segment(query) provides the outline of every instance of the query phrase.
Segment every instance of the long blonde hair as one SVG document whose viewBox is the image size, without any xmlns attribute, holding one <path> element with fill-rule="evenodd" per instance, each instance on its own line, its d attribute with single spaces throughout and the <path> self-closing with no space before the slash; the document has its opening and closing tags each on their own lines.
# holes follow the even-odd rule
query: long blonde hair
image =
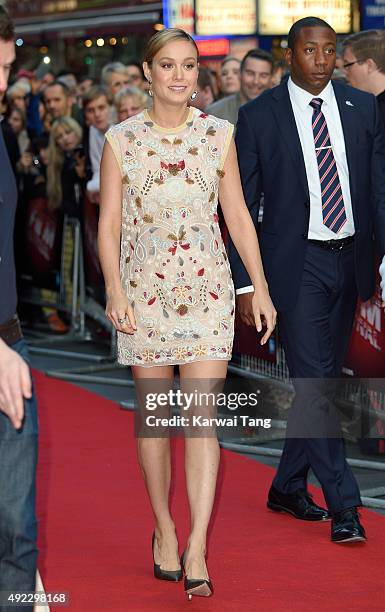
<svg viewBox="0 0 385 612">
<path fill-rule="evenodd" d="M 74 132 L 78 137 L 80 142 L 82 135 L 82 129 L 78 122 L 70 117 L 65 116 L 57 119 L 52 125 L 50 134 L 48 151 L 49 157 L 49 161 L 47 169 L 47 186 L 48 206 L 50 210 L 56 210 L 61 206 L 62 200 L 62 188 L 61 173 L 64 162 L 64 153 L 57 144 L 56 140 L 58 127 L 63 127 L 66 132 Z"/>
</svg>

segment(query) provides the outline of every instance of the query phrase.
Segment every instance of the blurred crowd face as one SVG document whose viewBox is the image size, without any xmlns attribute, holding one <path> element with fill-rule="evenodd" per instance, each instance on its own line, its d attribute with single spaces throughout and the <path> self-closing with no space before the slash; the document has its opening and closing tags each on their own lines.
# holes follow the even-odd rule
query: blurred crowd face
<svg viewBox="0 0 385 612">
<path fill-rule="evenodd" d="M 24 126 L 24 123 L 23 118 L 19 109 L 14 109 L 11 113 L 8 119 L 8 122 L 12 129 L 15 134 L 19 134 L 22 130 Z"/>
<path fill-rule="evenodd" d="M 12 64 L 15 59 L 15 47 L 13 41 L 5 41 L 0 38 L 0 95 L 5 93 L 8 84 L 8 80 Z"/>
<path fill-rule="evenodd" d="M 13 93 L 12 92 L 12 97 L 11 101 L 12 107 L 17 108 L 24 112 L 26 112 L 26 97 L 25 92 L 21 89 L 15 89 Z"/>
<path fill-rule="evenodd" d="M 64 152 L 70 152 L 74 150 L 80 141 L 78 136 L 75 132 L 70 130 L 66 130 L 63 126 L 58 126 L 55 132 L 55 139 L 56 143 L 60 149 Z"/>
<path fill-rule="evenodd" d="M 352 50 L 348 45 L 343 52 L 343 69 L 349 84 L 353 87 L 370 92 L 368 88 L 368 63 L 365 61 L 358 61 Z"/>
<path fill-rule="evenodd" d="M 239 91 L 240 87 L 240 62 L 236 60 L 229 60 L 221 67 L 220 78 L 220 86 L 221 92 L 225 95 L 230 95 L 235 93 Z"/>
<path fill-rule="evenodd" d="M 318 95 L 323 90 L 330 80 L 335 67 L 336 53 L 336 35 L 332 29 L 325 27 L 303 27 L 297 35 L 294 51 L 288 49 L 286 53 L 286 59 L 291 68 L 291 77 L 296 84 L 314 95 Z"/>
<path fill-rule="evenodd" d="M 100 96 L 88 103 L 85 109 L 85 117 L 87 125 L 92 125 L 97 129 L 104 133 L 108 129 L 110 121 L 110 107 L 106 96 Z"/>
<path fill-rule="evenodd" d="M 267 61 L 256 58 L 249 57 L 245 62 L 241 74 L 241 89 L 243 96 L 246 100 L 252 100 L 259 96 L 263 91 L 272 87 L 272 65 Z"/>
<path fill-rule="evenodd" d="M 273 70 L 272 77 L 272 87 L 278 86 L 281 83 L 283 75 L 285 71 L 285 69 L 281 66 L 279 66 Z"/>
<path fill-rule="evenodd" d="M 155 56 L 153 59 L 151 70 L 145 62 L 143 66 L 147 78 L 152 80 L 151 86 L 154 96 L 164 103 L 172 105 L 177 105 L 186 104 L 197 86 L 198 68 L 197 54 L 194 45 L 188 41 L 178 40 L 166 44 Z"/>
<path fill-rule="evenodd" d="M 143 110 L 143 106 L 140 103 L 139 99 L 135 96 L 125 96 L 120 102 L 117 109 L 118 117 L 119 122 L 125 121 L 127 119 L 139 113 Z"/>
<path fill-rule="evenodd" d="M 59 85 L 54 85 L 45 89 L 44 93 L 44 97 L 46 108 L 49 114 L 55 119 L 65 116 L 71 115 L 70 114 L 72 103 L 71 98 L 66 96 L 61 86 Z"/>
<path fill-rule="evenodd" d="M 78 85 L 77 90 L 79 96 L 82 96 L 92 87 L 93 83 L 92 79 L 85 79 Z"/>
<path fill-rule="evenodd" d="M 38 152 L 38 156 L 40 161 L 44 166 L 48 166 L 49 162 L 49 148 L 47 147 L 41 147 Z"/>
<path fill-rule="evenodd" d="M 109 75 L 109 80 L 108 87 L 112 97 L 119 91 L 124 87 L 128 86 L 130 83 L 129 78 L 127 74 L 118 73 L 114 72 Z"/>
<path fill-rule="evenodd" d="M 40 91 L 42 91 L 50 84 L 55 80 L 55 76 L 52 73 L 48 72 L 42 77 L 40 87 Z"/>
<path fill-rule="evenodd" d="M 142 88 L 143 86 L 143 79 L 142 74 L 138 66 L 132 65 L 128 65 L 127 67 L 127 71 L 128 81 L 129 85 L 133 85 L 137 87 Z"/>
</svg>

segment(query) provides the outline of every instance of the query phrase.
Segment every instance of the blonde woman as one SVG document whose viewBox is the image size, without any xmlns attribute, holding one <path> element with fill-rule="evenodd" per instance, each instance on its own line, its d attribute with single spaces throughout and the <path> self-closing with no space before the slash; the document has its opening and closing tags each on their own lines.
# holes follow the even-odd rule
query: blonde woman
<svg viewBox="0 0 385 612">
<path fill-rule="evenodd" d="M 49 161 L 47 168 L 47 190 L 48 206 L 51 211 L 56 210 L 63 214 L 80 219 L 82 210 L 85 176 L 84 157 L 75 152 L 82 139 L 82 128 L 72 117 L 61 117 L 53 122 L 50 134 L 48 151 Z M 72 231 L 68 228 L 62 239 L 62 249 L 64 249 L 64 276 L 63 281 L 66 303 L 70 303 L 73 288 L 72 283 L 73 240 Z M 54 310 L 44 309 L 45 315 L 63 334 L 66 329 L 63 323 Z M 46 301 L 53 299 L 49 291 L 44 294 Z"/>
<path fill-rule="evenodd" d="M 241 63 L 239 59 L 231 56 L 226 56 L 221 63 L 220 72 L 220 89 L 222 97 L 224 96 L 231 95 L 237 93 L 240 89 L 240 67 Z"/>
<path fill-rule="evenodd" d="M 143 66 L 153 101 L 152 107 L 107 131 L 101 166 L 101 194 L 99 232 L 99 249 L 107 296 L 106 315 L 118 330 L 118 362 L 131 366 L 137 389 L 156 379 L 158 390 L 172 386 L 175 365 L 179 366 L 181 385 L 193 381 L 207 389 L 213 380 L 224 380 L 232 351 L 234 312 L 234 287 L 218 224 L 217 208 L 218 194 L 229 231 L 255 287 L 253 310 L 257 327 L 262 329 L 261 316 L 266 322 L 265 343 L 274 328 L 276 314 L 268 292 L 254 226 L 244 201 L 230 123 L 205 114 L 188 104 L 195 97 L 198 74 L 198 49 L 193 39 L 182 29 L 165 29 L 150 38 Z M 185 571 L 185 591 L 190 599 L 192 595 L 209 596 L 213 591 L 205 561 L 207 532 L 213 505 L 220 454 L 217 438 L 209 435 L 187 436 L 185 440 L 185 466 L 192 527 L 180 566 L 175 525 L 169 509 L 169 497 L 171 473 L 169 438 L 158 436 L 138 438 L 138 454 L 155 520 L 153 547 L 154 574 L 157 578 L 178 581 Z"/>
<path fill-rule="evenodd" d="M 66 157 L 69 157 L 80 143 L 82 139 L 82 128 L 76 121 L 70 117 L 62 117 L 54 121 L 51 128 L 49 144 L 49 162 L 47 170 L 47 191 L 49 206 L 52 211 L 61 207 L 63 203 L 63 187 L 66 187 L 65 167 Z"/>
<path fill-rule="evenodd" d="M 145 109 L 151 107 L 151 99 L 144 91 L 134 86 L 129 86 L 118 91 L 114 98 L 114 104 L 117 114 L 118 122 L 121 122 L 139 113 Z"/>
</svg>

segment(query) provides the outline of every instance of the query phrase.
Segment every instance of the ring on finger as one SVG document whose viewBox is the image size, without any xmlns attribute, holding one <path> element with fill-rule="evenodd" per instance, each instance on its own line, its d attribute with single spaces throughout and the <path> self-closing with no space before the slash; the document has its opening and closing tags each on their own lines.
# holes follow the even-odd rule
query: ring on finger
<svg viewBox="0 0 385 612">
<path fill-rule="evenodd" d="M 122 325 L 123 324 L 126 322 L 126 317 L 122 318 L 118 318 L 118 323 Z"/>
</svg>

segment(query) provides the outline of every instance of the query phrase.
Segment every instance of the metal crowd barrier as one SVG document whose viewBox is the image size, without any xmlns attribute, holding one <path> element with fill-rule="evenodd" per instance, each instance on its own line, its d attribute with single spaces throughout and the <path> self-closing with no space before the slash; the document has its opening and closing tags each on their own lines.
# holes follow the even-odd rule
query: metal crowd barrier
<svg viewBox="0 0 385 612">
<path fill-rule="evenodd" d="M 86 293 L 82 232 L 81 225 L 78 219 L 65 216 L 64 220 L 60 272 L 60 283 L 55 302 L 42 299 L 41 290 L 34 288 L 21 294 L 21 301 L 55 309 L 69 313 L 70 317 L 70 325 L 68 333 L 55 336 L 38 333 L 36 337 L 28 340 L 31 353 L 56 357 L 64 357 L 80 361 L 94 362 L 93 364 L 82 367 L 60 368 L 47 370 L 47 375 L 64 380 L 75 382 L 104 384 L 120 386 L 132 386 L 133 382 L 128 379 L 110 376 L 114 373 L 127 372 L 127 368 L 118 364 L 116 360 L 116 330 L 105 316 L 104 307 Z M 92 336 L 86 328 L 86 315 L 97 322 L 110 333 L 110 351 L 98 355 L 94 350 L 87 350 L 93 340 Z M 72 267 L 71 282 L 71 292 L 66 284 L 66 268 L 70 262 Z M 69 254 L 72 261 L 68 261 L 67 243 L 69 231 L 73 242 L 73 252 Z M 103 372 L 111 374 L 104 376 Z"/>
<path fill-rule="evenodd" d="M 63 224 L 63 236 L 61 254 L 59 291 L 52 293 L 54 297 L 53 301 L 42 298 L 42 290 L 31 286 L 22 289 L 20 298 L 22 302 L 50 308 L 69 313 L 70 323 L 68 333 L 54 336 L 33 330 L 28 331 L 31 337 L 28 341 L 31 353 L 45 355 L 58 356 L 97 362 L 101 362 L 115 357 L 115 345 L 112 337 L 110 354 L 95 354 L 95 352 L 70 349 L 67 345 L 73 343 L 85 345 L 86 349 L 92 341 L 92 337 L 86 328 L 85 317 L 89 316 L 102 325 L 113 335 L 112 327 L 105 317 L 103 308 L 94 300 L 86 295 L 81 227 L 79 220 L 66 215 Z M 71 290 L 66 285 L 66 267 L 69 263 L 73 271 L 70 276 Z M 73 249 L 68 254 L 68 239 L 72 240 Z"/>
</svg>

